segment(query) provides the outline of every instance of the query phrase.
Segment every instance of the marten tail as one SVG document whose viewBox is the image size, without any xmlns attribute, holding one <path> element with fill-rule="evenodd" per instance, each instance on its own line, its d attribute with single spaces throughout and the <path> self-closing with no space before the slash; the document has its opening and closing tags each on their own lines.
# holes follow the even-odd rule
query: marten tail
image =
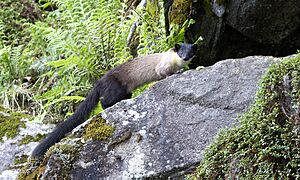
<svg viewBox="0 0 300 180">
<path fill-rule="evenodd" d="M 45 139 L 40 142 L 38 146 L 34 149 L 31 155 L 31 157 L 39 157 L 43 156 L 46 151 L 53 145 L 61 140 L 65 135 L 71 131 L 76 127 L 84 122 L 88 117 L 94 108 L 98 104 L 102 87 L 102 83 L 100 79 L 96 84 L 93 89 L 86 98 L 80 105 L 76 110 L 74 114 L 68 118 L 68 119 L 57 126 L 54 131 L 49 134 Z"/>
</svg>

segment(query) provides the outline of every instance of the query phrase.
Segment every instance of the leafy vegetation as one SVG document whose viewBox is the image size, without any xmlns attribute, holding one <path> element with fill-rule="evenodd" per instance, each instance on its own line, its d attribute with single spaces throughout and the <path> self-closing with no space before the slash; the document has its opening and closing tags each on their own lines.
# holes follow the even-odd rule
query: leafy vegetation
<svg viewBox="0 0 300 180">
<path fill-rule="evenodd" d="M 20 45 L 25 44 L 28 39 L 28 34 L 25 30 L 24 32 L 25 27 L 24 24 L 37 21 L 36 20 L 42 19 L 42 16 L 40 11 L 28 0 L 22 0 L 18 1 L 12 0 L 5 0 L 0 2 L 0 48 L 4 45 L 9 45 L 16 46 Z"/>
<path fill-rule="evenodd" d="M 46 116 L 51 116 L 55 120 L 54 115 L 68 115 L 73 112 L 77 104 L 85 99 L 86 94 L 91 88 L 95 81 L 111 68 L 133 57 L 164 51 L 184 39 L 184 31 L 189 22 L 183 26 L 177 25 L 169 37 L 165 37 L 165 30 L 162 1 L 158 1 L 145 7 L 141 5 L 136 8 L 129 8 L 122 0 L 95 0 L 91 1 L 73 0 L 47 0 L 37 1 L 41 4 L 33 4 L 26 0 L 17 1 L 7 0 L 1 2 L 0 20 L 0 103 L 5 107 L 17 110 L 27 110 L 37 117 L 42 119 Z M 134 93 L 139 94 L 144 87 Z M 41 11 L 50 8 L 49 12 Z"/>
<path fill-rule="evenodd" d="M 31 73 L 28 67 L 30 66 L 31 60 L 27 57 L 28 53 L 28 49 L 25 49 L 25 45 L 30 39 L 29 33 L 26 30 L 26 23 L 32 23 L 43 18 L 39 10 L 35 8 L 33 4 L 26 0 L 18 1 L 10 0 L 0 1 L 0 101 L 3 106 L 7 108 L 16 109 L 21 110 L 19 109 L 25 108 L 25 103 L 32 98 L 32 93 L 26 90 L 26 89 L 22 84 L 22 78 Z"/>
<path fill-rule="evenodd" d="M 270 67 L 267 73 L 262 80 L 255 102 L 250 111 L 245 114 L 241 120 L 240 126 L 221 132 L 216 139 L 214 143 L 207 148 L 203 162 L 199 167 L 195 179 L 226 179 L 230 178 L 253 179 L 300 179 L 300 118 L 299 114 L 300 110 L 300 53 L 297 56 L 290 59 L 286 59 L 281 62 Z"/>
</svg>

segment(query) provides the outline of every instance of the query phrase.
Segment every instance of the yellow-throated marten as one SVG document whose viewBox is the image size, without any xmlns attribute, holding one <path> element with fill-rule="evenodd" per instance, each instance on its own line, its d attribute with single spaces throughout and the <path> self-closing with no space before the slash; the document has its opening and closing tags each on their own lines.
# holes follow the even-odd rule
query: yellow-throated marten
<svg viewBox="0 0 300 180">
<path fill-rule="evenodd" d="M 76 110 L 74 114 L 65 121 L 58 125 L 55 130 L 51 133 L 43 140 L 40 143 L 33 151 L 31 157 L 42 157 L 49 147 L 58 142 L 69 132 L 86 120 L 91 112 L 98 103 L 100 99 L 103 109 L 107 108 L 124 99 L 127 99 L 131 97 L 131 92 L 138 87 L 146 83 L 159 80 L 171 75 L 180 70 L 183 66 L 189 62 L 196 53 L 197 45 L 193 44 L 176 44 L 174 48 L 162 53 L 158 53 L 133 59 L 120 65 L 109 71 L 102 77 L 98 80 L 89 94 Z"/>
</svg>

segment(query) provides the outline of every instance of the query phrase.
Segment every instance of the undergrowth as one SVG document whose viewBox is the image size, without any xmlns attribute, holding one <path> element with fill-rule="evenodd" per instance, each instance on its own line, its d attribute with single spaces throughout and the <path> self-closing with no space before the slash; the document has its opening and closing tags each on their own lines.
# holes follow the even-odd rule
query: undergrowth
<svg viewBox="0 0 300 180">
<path fill-rule="evenodd" d="M 42 15 L 38 8 L 35 8 L 34 4 L 29 0 L 18 0 L 20 1 L 12 0 L 3 0 L 1 1 L 0 2 L 0 49 L 4 46 L 2 45 L 9 46 L 18 46 L 24 44 L 29 40 L 29 36 L 28 32 L 25 31 L 25 24 L 28 23 L 32 23 L 34 22 L 42 19 Z"/>
<path fill-rule="evenodd" d="M 221 132 L 216 139 L 206 150 L 203 161 L 197 170 L 197 175 L 193 177 L 196 179 L 294 179 L 300 179 L 300 80 L 300 53 L 297 56 L 292 58 L 283 60 L 279 63 L 272 65 L 262 80 L 259 90 L 257 94 L 255 103 L 249 111 L 243 117 L 239 126 Z"/>
</svg>

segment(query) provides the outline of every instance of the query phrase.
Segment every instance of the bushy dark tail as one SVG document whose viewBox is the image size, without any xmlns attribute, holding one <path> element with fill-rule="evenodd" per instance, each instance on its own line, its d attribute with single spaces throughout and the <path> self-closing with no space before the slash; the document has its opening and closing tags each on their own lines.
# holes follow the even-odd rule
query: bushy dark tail
<svg viewBox="0 0 300 180">
<path fill-rule="evenodd" d="M 101 88 L 101 80 L 99 80 L 86 98 L 80 105 L 76 110 L 74 114 L 71 116 L 65 121 L 58 125 L 54 131 L 52 132 L 43 140 L 40 143 L 33 151 L 31 157 L 35 158 L 43 156 L 46 151 L 53 145 L 61 140 L 65 135 L 71 131 L 76 127 L 84 122 L 88 117 L 94 108 L 95 108 L 99 101 Z"/>
</svg>

